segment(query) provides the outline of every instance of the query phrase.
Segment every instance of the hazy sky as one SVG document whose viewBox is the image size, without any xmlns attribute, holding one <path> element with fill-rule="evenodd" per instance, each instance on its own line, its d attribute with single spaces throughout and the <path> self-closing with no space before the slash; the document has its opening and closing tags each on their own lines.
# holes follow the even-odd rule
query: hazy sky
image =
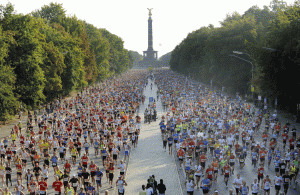
<svg viewBox="0 0 300 195">
<path fill-rule="evenodd" d="M 52 2 L 62 3 L 68 14 L 75 14 L 78 18 L 86 21 L 99 28 L 105 28 L 112 33 L 117 35 L 123 39 L 125 48 L 131 50 L 137 51 L 142 54 L 142 51 L 147 50 L 147 28 L 148 12 L 147 8 L 153 8 L 152 12 L 153 26 L 153 41 L 154 49 L 158 51 L 158 57 L 171 51 L 186 37 L 188 33 L 198 29 L 203 26 L 211 24 L 215 26 L 220 26 L 218 22 L 225 18 L 227 13 L 232 13 L 235 11 L 242 14 L 253 5 L 257 5 L 261 8 L 265 5 L 269 5 L 271 0 L 253 0 L 249 1 L 245 0 L 180 0 L 93 0 L 61 0 L 57 1 L 45 0 L 0 0 L 0 4 L 5 4 L 10 1 L 15 6 L 15 10 L 19 13 L 27 14 L 36 9 L 40 9 L 43 5 L 47 5 Z M 295 0 L 285 0 L 289 4 Z"/>
</svg>

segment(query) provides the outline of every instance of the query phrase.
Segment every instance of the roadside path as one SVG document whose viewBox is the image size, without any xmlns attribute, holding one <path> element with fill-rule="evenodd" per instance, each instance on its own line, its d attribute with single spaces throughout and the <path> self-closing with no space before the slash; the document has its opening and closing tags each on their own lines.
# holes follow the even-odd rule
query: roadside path
<svg viewBox="0 0 300 195">
<path fill-rule="evenodd" d="M 162 140 L 161 136 L 161 132 L 159 128 L 159 120 L 161 116 L 166 114 L 163 111 L 162 105 L 160 101 L 156 101 L 156 107 L 158 114 L 158 120 L 149 124 L 142 124 L 141 128 L 141 132 L 139 137 L 138 148 L 131 148 L 130 161 L 127 172 L 126 179 L 128 185 L 125 189 L 126 194 L 137 194 L 142 190 L 141 186 L 147 184 L 147 180 L 149 177 L 149 175 L 155 175 L 155 178 L 158 183 L 162 178 L 167 189 L 166 195 L 179 195 L 183 194 L 181 187 L 177 170 L 173 155 L 169 155 L 163 148 Z M 143 112 L 148 104 L 149 102 L 149 97 L 152 97 L 156 99 L 156 94 L 157 88 L 154 84 L 150 79 L 148 85 L 145 90 L 144 94 L 146 98 L 145 104 L 141 106 L 140 112 L 140 116 L 144 116 Z M 150 86 L 151 82 L 153 83 L 153 89 L 151 90 Z"/>
</svg>

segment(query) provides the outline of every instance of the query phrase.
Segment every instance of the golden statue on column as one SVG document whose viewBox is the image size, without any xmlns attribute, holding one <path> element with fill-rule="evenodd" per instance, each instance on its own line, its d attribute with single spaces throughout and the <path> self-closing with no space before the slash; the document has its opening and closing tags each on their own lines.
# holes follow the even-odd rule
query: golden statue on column
<svg viewBox="0 0 300 195">
<path fill-rule="evenodd" d="M 149 11 L 149 17 L 153 16 L 152 15 L 152 12 L 150 11 L 154 8 L 147 8 Z"/>
</svg>

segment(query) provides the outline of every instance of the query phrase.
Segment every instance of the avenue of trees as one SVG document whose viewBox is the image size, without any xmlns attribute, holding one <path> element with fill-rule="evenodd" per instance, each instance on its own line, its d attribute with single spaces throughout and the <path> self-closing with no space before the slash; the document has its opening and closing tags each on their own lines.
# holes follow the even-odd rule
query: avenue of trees
<svg viewBox="0 0 300 195">
<path fill-rule="evenodd" d="M 160 57 L 159 60 L 162 64 L 163 67 L 167 67 L 171 66 L 169 65 L 172 52 L 169 52 L 165 54 Z"/>
<path fill-rule="evenodd" d="M 133 64 L 137 64 L 139 61 L 143 60 L 143 56 L 136 51 L 130 51 L 132 56 L 134 60 Z"/>
<path fill-rule="evenodd" d="M 40 103 L 49 102 L 62 95 L 66 95 L 75 90 L 79 90 L 91 84 L 101 81 L 106 78 L 123 72 L 132 67 L 134 58 L 129 51 L 124 48 L 122 39 L 106 30 L 97 28 L 91 24 L 76 18 L 76 16 L 67 16 L 62 4 L 52 3 L 25 15 L 16 13 L 12 4 L 0 5 L 0 119 L 5 119 L 16 113 L 22 103 L 23 107 L 30 108 L 37 107 Z"/>
<path fill-rule="evenodd" d="M 280 0 L 273 0 L 269 6 L 264 6 L 262 10 L 256 6 L 251 7 L 242 15 L 236 12 L 231 14 L 228 14 L 224 20 L 220 22 L 221 27 L 215 27 L 212 25 L 207 26 L 190 33 L 172 52 L 170 62 L 170 66 L 172 70 L 189 75 L 208 85 L 212 84 L 219 89 L 225 86 L 225 91 L 232 93 L 248 94 L 251 98 L 251 90 L 250 85 L 254 86 L 255 100 L 258 94 L 267 97 L 269 105 L 273 105 L 276 98 L 281 109 L 285 109 L 291 112 L 296 112 L 297 106 L 300 102 L 300 94 L 298 90 L 300 87 L 299 75 L 300 65 L 300 2 L 299 0 L 290 5 Z M 244 52 L 236 55 L 233 51 Z M 252 62 L 254 69 L 252 78 Z"/>
</svg>

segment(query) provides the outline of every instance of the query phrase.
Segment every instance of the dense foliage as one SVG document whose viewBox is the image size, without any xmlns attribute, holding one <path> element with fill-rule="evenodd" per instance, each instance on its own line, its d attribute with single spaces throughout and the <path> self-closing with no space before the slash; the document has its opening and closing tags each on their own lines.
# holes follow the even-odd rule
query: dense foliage
<svg viewBox="0 0 300 195">
<path fill-rule="evenodd" d="M 0 119 L 6 119 L 11 115 L 15 114 L 21 102 L 25 107 L 32 108 L 37 106 L 43 102 L 49 102 L 62 95 L 68 94 L 74 90 L 81 89 L 86 86 L 102 80 L 115 74 L 119 74 L 132 67 L 134 59 L 130 52 L 124 48 L 123 40 L 105 29 L 99 29 L 92 25 L 78 19 L 74 16 L 67 16 L 62 4 L 53 3 L 43 6 L 40 10 L 36 10 L 31 13 L 26 15 L 20 14 L 15 14 L 13 5 L 9 3 L 5 6 L 0 4 L 0 95 Z"/>
<path fill-rule="evenodd" d="M 170 61 L 172 52 L 169 52 L 165 54 L 160 57 L 159 60 L 162 66 L 165 67 L 169 67 L 170 65 Z"/>
<path fill-rule="evenodd" d="M 250 86 L 253 85 L 255 96 L 260 95 L 268 98 L 268 102 L 273 104 L 276 97 L 280 105 L 291 112 L 296 112 L 296 104 L 299 103 L 300 96 L 296 89 L 300 87 L 300 83 L 297 76 L 300 63 L 299 59 L 300 39 L 300 0 L 296 1 L 294 4 L 288 5 L 283 1 L 279 0 L 273 0 L 269 6 L 264 6 L 262 10 L 257 6 L 250 7 L 243 15 L 236 13 L 228 14 L 224 20 L 220 22 L 221 26 L 216 28 L 212 25 L 207 26 L 190 33 L 172 52 L 170 63 L 171 69 L 182 73 L 189 74 L 194 77 L 207 84 L 213 83 L 214 86 L 220 89 L 224 86 L 227 92 L 245 94 L 250 94 Z M 233 51 L 239 51 L 244 53 L 233 53 Z M 252 62 L 254 70 L 252 79 Z"/>
<path fill-rule="evenodd" d="M 133 66 L 134 65 L 138 64 L 139 61 L 143 60 L 143 56 L 136 51 L 130 51 L 132 56 L 134 60 Z"/>
</svg>

